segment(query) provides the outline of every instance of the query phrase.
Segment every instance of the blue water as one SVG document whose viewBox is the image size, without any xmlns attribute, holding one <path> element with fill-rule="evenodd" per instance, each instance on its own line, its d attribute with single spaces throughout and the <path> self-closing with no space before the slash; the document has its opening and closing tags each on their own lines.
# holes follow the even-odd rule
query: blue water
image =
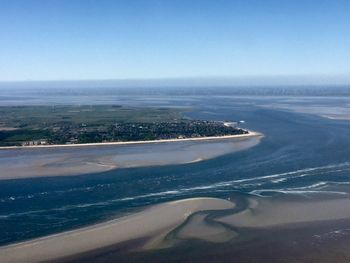
<svg viewBox="0 0 350 263">
<path fill-rule="evenodd" d="M 259 106 L 262 99 L 248 98 L 211 98 L 206 96 L 192 97 L 191 106 L 195 108 L 187 115 L 197 119 L 230 120 L 245 120 L 243 127 L 262 132 L 265 136 L 259 145 L 247 150 L 226 155 L 214 159 L 192 164 L 155 167 L 122 169 L 101 173 L 70 177 L 57 177 L 0 181 L 0 244 L 2 245 L 80 227 L 130 213 L 147 205 L 173 200 L 191 197 L 205 196 L 226 198 L 236 192 L 264 196 L 279 194 L 295 194 L 310 195 L 318 193 L 341 196 L 350 194 L 350 121 L 330 120 L 314 115 L 269 108 Z M 188 100 L 182 103 L 178 99 L 175 106 L 188 105 Z M 272 103 L 274 98 L 263 98 L 265 103 Z"/>
</svg>

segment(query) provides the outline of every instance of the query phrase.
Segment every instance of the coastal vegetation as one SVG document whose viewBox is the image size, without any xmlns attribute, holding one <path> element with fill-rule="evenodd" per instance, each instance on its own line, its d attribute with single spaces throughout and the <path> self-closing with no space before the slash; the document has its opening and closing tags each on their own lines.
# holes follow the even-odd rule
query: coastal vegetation
<svg viewBox="0 0 350 263">
<path fill-rule="evenodd" d="M 143 141 L 165 139 L 190 138 L 245 134 L 247 131 L 228 125 L 221 121 L 192 120 L 184 117 L 182 110 L 171 108 L 143 108 L 125 107 L 118 105 L 84 105 L 82 106 L 16 106 L 0 107 L 0 146 L 17 146 L 88 143 L 134 141 Z"/>
</svg>

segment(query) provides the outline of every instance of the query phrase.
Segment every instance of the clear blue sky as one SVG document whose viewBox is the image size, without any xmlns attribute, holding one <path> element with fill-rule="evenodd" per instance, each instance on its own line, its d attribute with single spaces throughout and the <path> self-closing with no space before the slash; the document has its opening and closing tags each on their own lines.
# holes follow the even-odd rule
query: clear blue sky
<svg viewBox="0 0 350 263">
<path fill-rule="evenodd" d="M 0 81 L 19 80 L 117 79 L 134 78 L 165 78 L 169 77 L 226 76 L 322 75 L 350 75 L 350 0 L 174 0 L 4 0 L 0 0 Z"/>
</svg>

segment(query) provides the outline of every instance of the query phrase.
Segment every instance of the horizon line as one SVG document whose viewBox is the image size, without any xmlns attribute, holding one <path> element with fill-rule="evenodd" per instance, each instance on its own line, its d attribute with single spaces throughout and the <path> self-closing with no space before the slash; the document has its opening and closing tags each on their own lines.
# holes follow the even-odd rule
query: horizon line
<svg viewBox="0 0 350 263">
<path fill-rule="evenodd" d="M 169 77 L 129 78 L 107 78 L 85 79 L 48 79 L 26 80 L 0 80 L 0 84 L 16 85 L 25 84 L 56 84 L 60 83 L 71 84 L 94 84 L 125 85 L 129 87 L 133 85 L 146 87 L 150 85 L 160 85 L 169 87 L 178 85 L 183 86 L 211 86 L 215 85 L 220 86 L 270 86 L 278 85 L 293 86 L 314 85 L 318 86 L 327 85 L 336 85 L 345 86 L 350 85 L 350 74 L 338 74 L 328 75 L 324 74 L 296 75 L 297 74 L 281 75 L 253 75 L 231 76 L 198 76 L 176 77 Z"/>
</svg>

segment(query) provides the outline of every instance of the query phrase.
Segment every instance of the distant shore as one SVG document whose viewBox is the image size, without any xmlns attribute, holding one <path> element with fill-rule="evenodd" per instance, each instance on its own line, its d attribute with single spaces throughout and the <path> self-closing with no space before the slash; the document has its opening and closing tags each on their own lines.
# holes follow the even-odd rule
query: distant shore
<svg viewBox="0 0 350 263">
<path fill-rule="evenodd" d="M 109 142 L 92 143 L 74 144 L 65 144 L 43 145 L 18 146 L 0 146 L 0 150 L 23 149 L 27 149 L 40 148 L 38 149 L 47 148 L 70 147 L 79 147 L 98 146 L 121 145 L 143 144 L 160 143 L 176 142 L 189 141 L 196 141 L 215 140 L 222 139 L 243 138 L 255 136 L 263 136 L 262 134 L 254 131 L 246 130 L 249 133 L 245 134 L 228 135 L 220 136 L 200 137 L 186 138 L 164 139 L 153 140 L 145 141 L 131 141 Z"/>
</svg>

